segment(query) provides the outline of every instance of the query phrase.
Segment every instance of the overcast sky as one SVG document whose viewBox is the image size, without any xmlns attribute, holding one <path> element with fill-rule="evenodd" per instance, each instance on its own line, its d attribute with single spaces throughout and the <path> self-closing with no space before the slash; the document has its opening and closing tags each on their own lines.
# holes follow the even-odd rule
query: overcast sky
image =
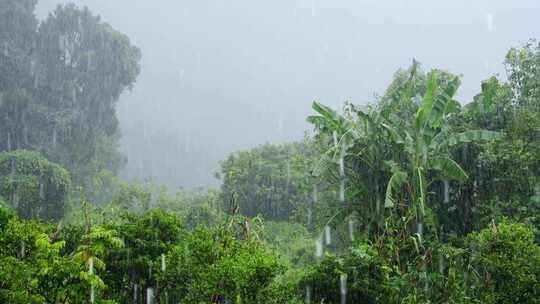
<svg viewBox="0 0 540 304">
<path fill-rule="evenodd" d="M 481 80 L 498 73 L 504 75 L 503 58 L 510 47 L 522 45 L 531 38 L 540 37 L 540 0 L 446 0 L 210 0 L 75 0 L 76 4 L 88 7 L 116 29 L 128 35 L 133 43 L 143 50 L 142 72 L 133 91 L 124 94 L 118 108 L 123 136 L 123 148 L 129 160 L 124 176 L 152 177 L 173 187 L 214 186 L 218 183 L 212 176 L 218 162 L 230 152 L 255 146 L 266 142 L 277 143 L 301 138 L 308 127 L 304 118 L 311 113 L 310 104 L 314 99 L 338 108 L 346 100 L 356 103 L 365 103 L 373 100 L 374 94 L 382 93 L 397 69 L 408 66 L 414 57 L 422 63 L 425 69 L 436 67 L 464 76 L 459 98 L 465 104 L 479 91 Z M 67 2 L 56 0 L 39 0 L 38 15 L 41 19 L 59 3 Z"/>
</svg>

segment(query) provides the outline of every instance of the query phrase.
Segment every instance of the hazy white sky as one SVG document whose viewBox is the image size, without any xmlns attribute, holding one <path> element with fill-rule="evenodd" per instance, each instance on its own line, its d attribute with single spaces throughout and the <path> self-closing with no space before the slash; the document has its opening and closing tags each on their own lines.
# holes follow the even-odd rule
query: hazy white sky
<svg viewBox="0 0 540 304">
<path fill-rule="evenodd" d="M 134 91 L 124 95 L 118 109 L 124 135 L 123 146 L 129 158 L 126 176 L 152 176 L 173 186 L 215 185 L 211 176 L 219 161 L 229 152 L 267 142 L 281 142 L 300 138 L 308 127 L 304 118 L 311 112 L 310 103 L 314 99 L 338 108 L 346 99 L 356 103 L 371 101 L 374 93 L 382 93 L 399 67 L 407 67 L 414 57 L 427 68 L 438 67 L 464 76 L 459 98 L 467 103 L 479 90 L 481 80 L 504 71 L 502 63 L 508 49 L 540 36 L 540 0 L 459 0 L 445 1 L 423 0 L 186 0 L 78 0 L 72 2 L 87 6 L 118 30 L 127 34 L 143 53 L 142 72 Z M 39 0 L 38 15 L 42 18 L 62 0 Z"/>
</svg>

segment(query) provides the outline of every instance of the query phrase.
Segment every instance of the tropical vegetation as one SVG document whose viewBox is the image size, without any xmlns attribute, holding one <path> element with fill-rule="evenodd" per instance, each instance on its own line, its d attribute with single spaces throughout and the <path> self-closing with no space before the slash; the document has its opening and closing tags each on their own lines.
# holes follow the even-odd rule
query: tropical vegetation
<svg viewBox="0 0 540 304">
<path fill-rule="evenodd" d="M 172 190 L 151 181 L 123 181 L 116 175 L 126 160 L 118 150 L 120 134 L 115 107 L 121 93 L 133 86 L 140 71 L 141 52 L 123 35 L 89 11 L 71 4 L 58 6 L 43 22 L 34 16 L 36 0 L 4 0 L 0 4 L 0 303 L 299 303 L 540 303 L 540 44 L 535 40 L 509 51 L 505 61 L 507 78 L 489 77 L 472 101 L 457 100 L 461 77 L 443 70 L 424 71 L 419 61 L 397 71 L 387 90 L 370 103 L 346 103 L 338 110 L 313 101 L 313 115 L 306 118 L 313 131 L 297 142 L 263 145 L 227 156 L 215 176 L 222 182 L 218 189 Z"/>
</svg>

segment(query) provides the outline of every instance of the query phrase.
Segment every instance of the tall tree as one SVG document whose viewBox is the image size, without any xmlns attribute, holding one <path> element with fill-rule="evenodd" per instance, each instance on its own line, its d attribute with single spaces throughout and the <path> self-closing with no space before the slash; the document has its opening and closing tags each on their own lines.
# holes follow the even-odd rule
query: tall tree
<svg viewBox="0 0 540 304">
<path fill-rule="evenodd" d="M 101 22 L 100 18 L 91 14 L 87 8 L 79 9 L 73 5 L 59 6 L 41 25 L 38 33 L 37 54 L 41 68 L 40 76 L 44 78 L 39 84 L 36 92 L 40 99 L 39 104 L 47 108 L 46 115 L 41 117 L 42 126 L 37 140 L 40 147 L 46 151 L 55 160 L 66 165 L 72 170 L 76 184 L 99 169 L 108 169 L 115 171 L 119 165 L 119 155 L 115 149 L 119 132 L 115 108 L 116 103 L 124 90 L 131 87 L 140 71 L 139 62 L 141 55 L 139 50 L 131 45 L 128 37 L 116 31 L 108 24 Z"/>
<path fill-rule="evenodd" d="M 27 118 L 30 105 L 32 101 L 32 81 L 35 68 L 34 51 L 38 22 L 34 14 L 36 0 L 6 0 L 0 2 L 0 130 L 0 150 L 11 150 L 25 147 L 28 141 L 28 129 L 24 124 Z"/>
<path fill-rule="evenodd" d="M 0 150 L 10 150 L 23 148 L 42 151 L 50 160 L 62 164 L 71 171 L 76 185 L 84 184 L 90 187 L 90 181 L 101 169 L 116 172 L 123 163 L 123 159 L 118 150 L 119 132 L 115 106 L 122 92 L 132 87 L 140 71 L 139 63 L 141 56 L 139 49 L 131 45 L 128 37 L 116 31 L 112 27 L 90 12 L 87 8 L 81 9 L 72 4 L 57 7 L 39 26 L 34 14 L 35 1 L 9 1 L 0 3 L 4 6 L 0 11 L 7 18 L 2 18 L 0 33 L 2 49 L 0 53 L 2 75 L 0 79 L 0 109 L 5 115 L 0 122 Z"/>
</svg>

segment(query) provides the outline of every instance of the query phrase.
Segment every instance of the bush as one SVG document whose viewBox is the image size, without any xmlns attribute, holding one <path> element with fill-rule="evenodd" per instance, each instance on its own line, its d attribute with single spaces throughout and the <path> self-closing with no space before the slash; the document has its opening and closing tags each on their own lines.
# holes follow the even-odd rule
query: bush
<svg viewBox="0 0 540 304">
<path fill-rule="evenodd" d="M 540 303 L 540 247 L 534 243 L 533 231 L 522 224 L 508 224 L 504 223 L 470 235 L 468 239 L 469 248 L 471 252 L 471 263 L 476 270 L 479 278 L 472 290 L 483 303 Z"/>
<path fill-rule="evenodd" d="M 390 287 L 389 281 L 390 277 L 391 269 L 385 265 L 383 260 L 375 249 L 371 246 L 367 244 L 360 244 L 350 248 L 348 253 L 340 257 L 328 255 L 316 266 L 312 266 L 308 273 L 301 283 L 303 290 L 311 288 L 311 300 L 317 303 L 324 301 L 324 303 L 340 303 L 341 297 L 341 277 L 345 276 L 347 282 L 346 287 L 346 291 L 347 303 L 387 303 L 389 299 L 393 298 L 393 291 Z"/>
<path fill-rule="evenodd" d="M 257 303 L 257 298 L 270 284 L 276 275 L 282 272 L 283 268 L 279 263 L 276 256 L 264 248 L 261 243 L 254 241 L 240 241 L 233 238 L 231 234 L 219 228 L 209 229 L 200 227 L 188 235 L 183 243 L 178 244 L 166 256 L 168 263 L 166 271 L 161 274 L 158 283 L 164 293 L 166 290 L 174 302 L 191 303 L 208 303 L 213 298 L 227 299 L 236 303 Z"/>
<path fill-rule="evenodd" d="M 0 303 L 11 303 L 15 304 L 32 303 L 84 303 L 88 298 L 87 294 L 90 284 L 91 276 L 86 275 L 84 265 L 68 256 L 62 256 L 60 252 L 64 245 L 64 241 L 55 241 L 49 235 L 52 231 L 51 226 L 32 221 L 20 221 L 9 211 L 0 207 L 0 215 L 2 226 L 0 233 Z"/>
</svg>

